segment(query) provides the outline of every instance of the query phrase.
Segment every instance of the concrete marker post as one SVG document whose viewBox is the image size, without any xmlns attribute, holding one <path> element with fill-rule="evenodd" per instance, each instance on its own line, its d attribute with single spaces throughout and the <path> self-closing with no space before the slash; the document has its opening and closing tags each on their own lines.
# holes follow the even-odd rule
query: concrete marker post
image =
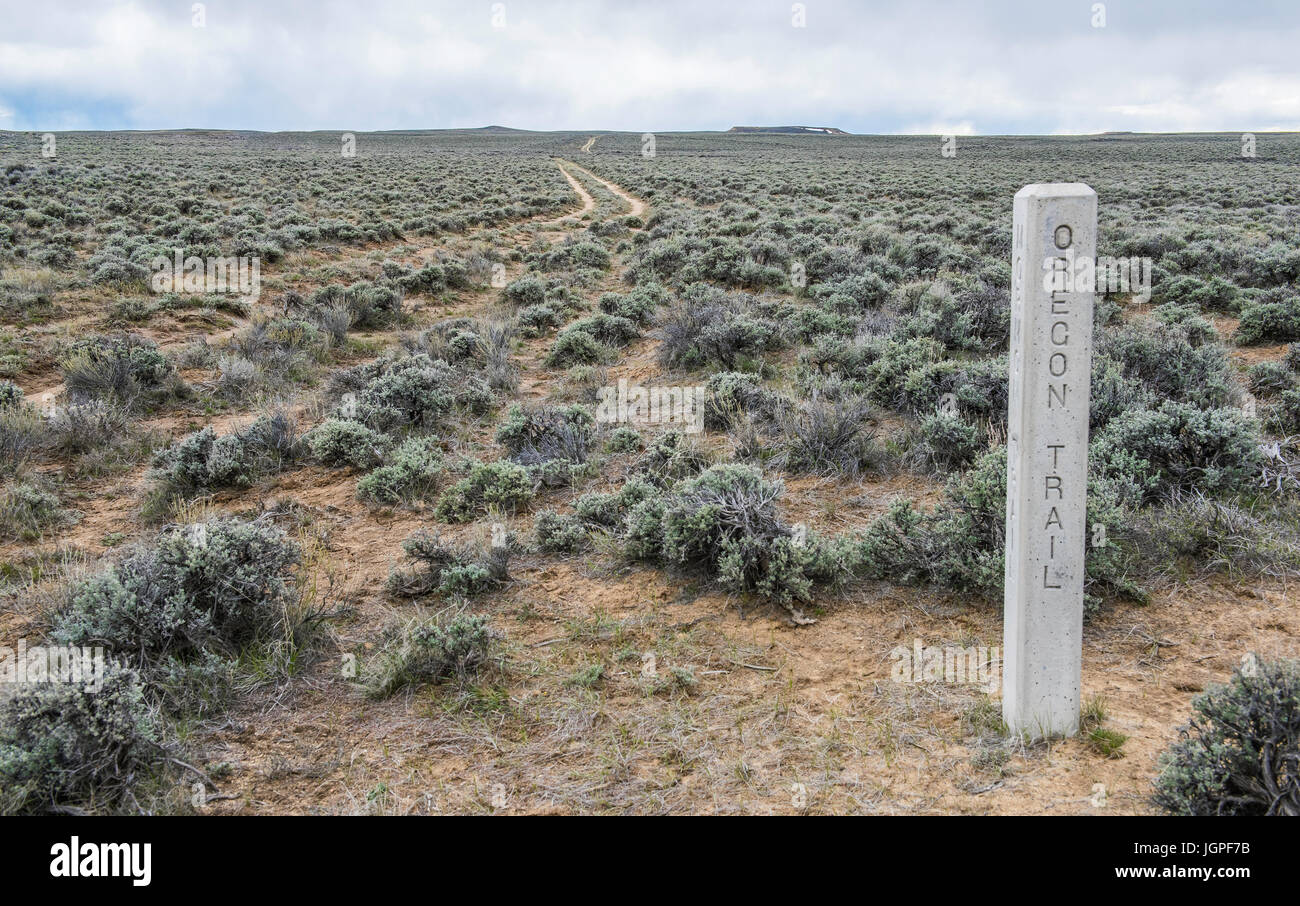
<svg viewBox="0 0 1300 906">
<path fill-rule="evenodd" d="M 1095 276 L 1097 196 L 1093 189 L 1079 182 L 1027 185 L 1014 196 L 1012 302 L 1008 428 L 1008 471 L 1004 621 L 1003 717 L 1009 731 L 1034 738 L 1077 733 L 1080 714 L 1084 564 L 1086 542 L 1087 454 Z"/>
</svg>

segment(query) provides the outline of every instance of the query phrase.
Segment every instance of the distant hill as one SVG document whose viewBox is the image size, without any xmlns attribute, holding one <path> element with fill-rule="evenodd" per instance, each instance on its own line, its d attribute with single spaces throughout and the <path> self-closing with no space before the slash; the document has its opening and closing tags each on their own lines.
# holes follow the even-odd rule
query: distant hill
<svg viewBox="0 0 1300 906">
<path fill-rule="evenodd" d="M 784 126 L 733 126 L 728 132 L 735 133 L 766 133 L 847 135 L 850 133 L 834 127 Z"/>
</svg>

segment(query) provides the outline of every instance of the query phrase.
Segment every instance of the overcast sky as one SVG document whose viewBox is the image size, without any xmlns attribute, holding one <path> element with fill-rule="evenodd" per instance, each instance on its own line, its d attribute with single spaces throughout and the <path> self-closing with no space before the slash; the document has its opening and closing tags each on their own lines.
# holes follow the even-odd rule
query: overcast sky
<svg viewBox="0 0 1300 906">
<path fill-rule="evenodd" d="M 66 2 L 62 0 L 0 0 L 0 129 L 26 130 L 208 128 L 275 130 L 372 130 L 470 127 L 493 124 L 540 130 L 724 130 L 733 125 L 834 125 L 852 132 L 981 134 L 1134 131 L 1255 131 L 1300 129 L 1300 0 L 1177 1 L 1113 0 L 1099 13 L 1093 0 L 830 2 L 632 0 L 556 3 L 533 0 L 351 0 L 344 2 L 209 0 L 198 13 L 190 0 Z"/>
</svg>

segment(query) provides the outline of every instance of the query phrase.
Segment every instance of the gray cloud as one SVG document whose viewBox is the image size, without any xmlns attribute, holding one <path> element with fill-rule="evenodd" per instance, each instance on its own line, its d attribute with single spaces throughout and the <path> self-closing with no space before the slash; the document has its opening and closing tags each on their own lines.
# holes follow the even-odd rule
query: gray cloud
<svg viewBox="0 0 1300 906">
<path fill-rule="evenodd" d="M 29 130 L 214 127 L 276 130 L 442 128 L 498 124 L 527 128 L 648 131 L 723 129 L 735 124 L 831 124 L 857 132 L 934 132 L 1257 131 L 1300 128 L 1300 13 L 1294 3 L 1106 2 L 1106 27 L 1094 28 L 1092 2 L 844 3 L 805 0 L 806 27 L 794 27 L 790 2 L 501 2 L 291 2 L 207 1 L 204 27 L 194 28 L 190 3 L 147 0 L 91 6 L 47 1 L 34 14 L 26 4 L 0 3 L 6 27 L 0 38 L 0 128 Z"/>
</svg>

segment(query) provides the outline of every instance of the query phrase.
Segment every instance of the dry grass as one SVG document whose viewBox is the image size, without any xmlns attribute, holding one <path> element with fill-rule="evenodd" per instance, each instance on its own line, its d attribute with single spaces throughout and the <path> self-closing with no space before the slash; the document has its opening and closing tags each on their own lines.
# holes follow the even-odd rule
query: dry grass
<svg viewBox="0 0 1300 906">
<path fill-rule="evenodd" d="M 1263 655 L 1291 649 L 1300 630 L 1285 582 L 1264 578 L 1244 590 L 1198 576 L 1144 608 L 1121 607 L 1087 628 L 1084 683 L 1108 701 L 1106 726 L 1131 738 L 1116 760 L 1076 739 L 1027 746 L 1000 733 L 997 702 L 977 686 L 892 683 L 889 652 L 897 645 L 1001 645 L 1001 619 L 988 605 L 954 596 L 872 584 L 817 603 L 820 621 L 798 631 L 762 602 L 722 596 L 694 578 L 627 565 L 608 536 L 597 535 L 592 551 L 571 557 L 523 555 L 512 565 L 513 581 L 501 592 L 468 604 L 503 635 L 500 665 L 469 680 L 408 689 L 380 703 L 366 700 L 359 686 L 390 625 L 424 615 L 433 603 L 399 604 L 381 590 L 402 539 L 431 521 L 427 508 L 369 508 L 355 499 L 356 475 L 305 466 L 252 487 L 176 504 L 163 518 L 194 523 L 217 513 L 253 515 L 273 508 L 308 552 L 290 625 L 314 624 L 315 637 L 281 639 L 225 715 L 184 728 L 196 759 L 211 767 L 222 793 L 203 810 L 234 813 L 443 814 L 530 813 L 761 814 L 1095 813 L 1092 784 L 1106 784 L 1112 811 L 1143 812 L 1156 753 L 1167 744 L 1196 690 L 1232 667 L 1246 641 Z M 110 533 L 136 534 L 147 467 L 138 464 L 111 484 L 79 483 L 86 517 L 35 552 L 0 547 L 5 567 L 0 642 L 35 635 L 74 581 L 96 567 Z M 267 274 L 267 286 L 308 291 L 324 282 L 372 279 L 385 259 L 413 264 L 445 257 L 504 257 L 509 281 L 526 272 L 522 259 L 538 239 L 548 245 L 628 209 L 609 189 L 574 168 L 596 205 L 589 221 L 529 222 L 445 237 L 291 254 Z M 932 503 L 942 483 L 912 473 L 867 471 L 859 480 L 813 476 L 790 478 L 780 504 L 782 518 L 827 535 L 863 527 L 900 495 Z M 619 364 L 579 382 L 541 367 L 550 339 L 515 342 L 511 355 L 521 381 L 509 399 L 537 403 L 577 399 L 626 373 L 645 383 L 662 377 L 649 336 L 628 346 Z M 497 291 L 486 289 L 408 300 L 416 331 L 447 317 L 503 317 Z M 237 405 L 208 409 L 191 400 L 140 422 L 173 438 L 210 423 L 222 434 L 254 413 Z M 500 455 L 489 423 L 456 418 L 443 436 L 452 454 L 492 460 Z M 53 271 L 7 272 L 26 289 L 53 292 L 74 316 L 57 329 L 71 337 L 97 316 L 66 292 Z M 235 324 L 224 317 L 206 325 L 161 317 L 144 328 L 165 349 L 182 349 L 200 328 L 214 339 Z M 350 336 L 333 367 L 368 362 L 399 343 L 392 332 Z M 450 543 L 487 542 L 493 520 L 526 537 L 532 513 L 443 528 Z M 289 405 L 304 429 L 328 413 L 323 387 L 296 387 Z M 603 291 L 618 290 L 625 257 L 616 253 L 613 269 L 580 293 L 589 307 Z M 546 491 L 533 508 L 571 509 L 573 490 Z M 785 387 L 797 356 L 790 350 L 770 357 Z M 713 457 L 729 457 L 730 439 L 711 435 L 703 444 Z M 607 459 L 601 483 L 616 484 L 627 461 Z M 901 420 L 881 416 L 881 442 L 902 434 Z M 24 387 L 55 387 L 59 379 L 47 367 Z M 1205 618 L 1189 624 L 1188 605 Z"/>
</svg>

